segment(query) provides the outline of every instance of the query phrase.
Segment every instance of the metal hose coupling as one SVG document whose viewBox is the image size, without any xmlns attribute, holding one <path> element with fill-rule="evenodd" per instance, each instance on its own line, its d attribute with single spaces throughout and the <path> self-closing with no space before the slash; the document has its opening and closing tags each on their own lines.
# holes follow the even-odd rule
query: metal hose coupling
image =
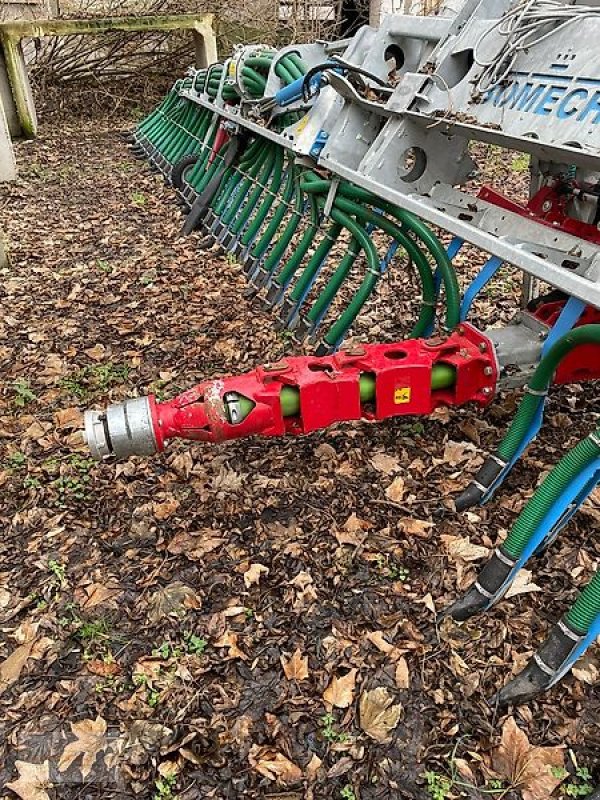
<svg viewBox="0 0 600 800">
<path fill-rule="evenodd" d="M 93 458 L 100 461 L 111 456 L 122 458 L 134 455 L 151 455 L 159 451 L 152 418 L 153 397 L 141 397 L 108 406 L 105 411 L 91 410 L 86 411 L 84 417 L 84 437 Z"/>
</svg>

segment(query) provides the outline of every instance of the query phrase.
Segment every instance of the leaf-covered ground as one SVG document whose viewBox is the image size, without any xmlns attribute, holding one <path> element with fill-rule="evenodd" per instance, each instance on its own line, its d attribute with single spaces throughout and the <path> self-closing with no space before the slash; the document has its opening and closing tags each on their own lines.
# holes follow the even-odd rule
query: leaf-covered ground
<svg viewBox="0 0 600 800">
<path fill-rule="evenodd" d="M 243 370 L 293 351 L 288 337 L 273 330 L 259 302 L 244 299 L 241 270 L 228 257 L 198 251 L 196 237 L 179 238 L 180 216 L 161 180 L 128 155 L 113 118 L 76 122 L 46 116 L 39 140 L 18 146 L 19 181 L 1 189 L 2 222 L 10 243 L 12 266 L 1 273 L 0 290 L 0 749 L 0 786 L 3 798 L 262 798 L 332 800 L 491 798 L 542 800 L 586 795 L 585 786 L 600 780 L 599 656 L 597 647 L 575 673 L 537 702 L 502 716 L 485 701 L 521 667 L 599 562 L 600 497 L 587 504 L 549 553 L 537 560 L 516 593 L 487 615 L 460 626 L 448 621 L 436 628 L 435 613 L 451 602 L 507 530 L 544 471 L 598 421 L 595 386 L 563 388 L 553 393 L 544 431 L 496 499 L 483 509 L 460 516 L 452 512 L 452 499 L 501 435 L 515 410 L 516 396 L 501 396 L 485 414 L 473 409 L 436 414 L 432 420 L 400 419 L 380 425 L 346 425 L 297 440 L 252 440 L 215 446 L 171 446 L 162 457 L 96 466 L 89 460 L 78 433 L 82 409 L 150 391 L 166 397 L 208 376 Z M 356 336 L 389 339 L 403 335 L 412 306 L 402 298 L 406 279 L 397 267 L 361 321 Z M 485 323 L 505 317 L 513 309 L 515 280 L 505 271 L 476 311 Z M 489 152 L 487 166 L 492 179 L 523 191 L 523 165 Z M 459 262 L 466 273 L 481 259 L 468 250 Z"/>
</svg>

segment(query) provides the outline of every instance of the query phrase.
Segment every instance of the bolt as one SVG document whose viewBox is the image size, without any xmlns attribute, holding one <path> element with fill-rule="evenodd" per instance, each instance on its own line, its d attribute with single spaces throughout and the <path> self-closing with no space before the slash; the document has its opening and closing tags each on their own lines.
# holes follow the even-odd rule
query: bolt
<svg viewBox="0 0 600 800">
<path fill-rule="evenodd" d="M 459 326 L 457 330 L 458 334 L 460 335 L 464 335 L 465 333 L 465 329 L 463 326 Z"/>
<path fill-rule="evenodd" d="M 483 391 L 483 394 L 487 396 L 491 394 L 492 390 L 488 387 L 484 387 L 482 391 Z"/>
<path fill-rule="evenodd" d="M 543 212 L 547 212 L 551 210 L 552 208 L 552 202 L 549 200 L 547 200 L 543 202 L 542 206 L 542 210 Z"/>
<path fill-rule="evenodd" d="M 493 374 L 493 370 L 492 367 L 488 366 L 486 367 L 485 367 L 483 371 L 485 376 L 490 376 Z"/>
<path fill-rule="evenodd" d="M 482 352 L 482 353 L 487 351 L 487 345 L 485 342 L 481 342 L 478 347 L 479 347 L 480 352 Z"/>
</svg>

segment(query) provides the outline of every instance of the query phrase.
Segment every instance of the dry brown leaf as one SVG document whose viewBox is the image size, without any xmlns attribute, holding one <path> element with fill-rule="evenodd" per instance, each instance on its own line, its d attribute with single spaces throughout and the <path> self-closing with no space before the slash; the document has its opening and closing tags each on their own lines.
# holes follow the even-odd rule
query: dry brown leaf
<svg viewBox="0 0 600 800">
<path fill-rule="evenodd" d="M 415 536 L 418 538 L 426 539 L 430 538 L 431 530 L 433 527 L 433 523 L 428 521 L 416 519 L 408 517 L 405 517 L 398 520 L 399 529 L 406 535 Z"/>
<path fill-rule="evenodd" d="M 269 568 L 260 563 L 252 563 L 244 573 L 244 582 L 247 588 L 249 588 L 254 585 L 258 585 L 262 575 L 269 575 Z"/>
<path fill-rule="evenodd" d="M 339 708 L 348 708 L 353 702 L 356 683 L 357 669 L 351 669 L 347 674 L 340 678 L 334 677 L 323 694 L 323 698 L 326 704 Z"/>
<path fill-rule="evenodd" d="M 23 800 L 50 800 L 49 796 L 46 790 L 53 786 L 49 778 L 49 762 L 45 761 L 41 764 L 35 764 L 17 760 L 15 763 L 19 776 L 17 780 L 6 784 L 7 788 L 9 788 Z"/>
<path fill-rule="evenodd" d="M 555 777 L 553 771 L 564 767 L 564 751 L 562 747 L 537 747 L 531 745 L 526 735 L 517 725 L 513 717 L 509 717 L 503 724 L 501 742 L 492 755 L 492 767 L 504 779 L 510 782 L 512 787 L 520 789 L 524 800 L 548 800 L 557 786 L 562 782 L 562 778 Z"/>
<path fill-rule="evenodd" d="M 514 596 L 526 593 L 537 592 L 542 590 L 541 587 L 531 580 L 532 576 L 532 572 L 525 569 L 521 569 L 507 591 L 505 597 L 507 599 Z"/>
<path fill-rule="evenodd" d="M 427 593 L 421 600 L 415 601 L 421 603 L 430 611 L 434 614 L 436 614 L 436 610 L 435 603 L 431 594 L 432 593 Z"/>
<path fill-rule="evenodd" d="M 453 467 L 471 458 L 475 449 L 474 445 L 469 442 L 464 442 L 460 443 L 452 441 L 448 441 L 445 446 L 443 457 L 443 461 Z"/>
<path fill-rule="evenodd" d="M 159 520 L 164 520 L 172 516 L 179 507 L 180 503 L 174 498 L 168 499 L 161 503 L 153 503 L 152 506 L 154 517 Z"/>
<path fill-rule="evenodd" d="M 361 545 L 366 537 L 365 533 L 361 536 L 355 532 L 344 530 L 334 531 L 334 536 L 340 545 L 347 545 L 357 547 Z"/>
<path fill-rule="evenodd" d="M 167 616 L 172 616 L 181 617 L 185 615 L 187 609 L 199 607 L 200 603 L 193 589 L 179 581 L 175 581 L 159 589 L 150 597 L 149 601 L 148 616 L 151 622 L 154 623 Z"/>
<path fill-rule="evenodd" d="M 83 416 L 81 411 L 77 407 L 72 407 L 57 411 L 54 415 L 55 426 L 59 429 L 77 429 L 83 427 Z"/>
<path fill-rule="evenodd" d="M 395 679 L 396 687 L 400 689 L 410 689 L 410 678 L 407 661 L 404 657 L 401 656 L 396 666 L 395 675 Z"/>
<path fill-rule="evenodd" d="M 378 471 L 388 476 L 400 470 L 400 464 L 397 458 L 383 453 L 378 453 L 370 459 L 371 465 Z"/>
<path fill-rule="evenodd" d="M 359 706 L 360 720 L 360 727 L 369 737 L 380 743 L 384 743 L 390 740 L 390 733 L 397 725 L 402 714 L 402 704 L 393 704 L 393 698 L 385 687 L 378 687 L 372 690 L 365 692 L 361 695 Z"/>
<path fill-rule="evenodd" d="M 308 656 L 303 656 L 299 647 L 287 661 L 282 655 L 281 661 L 285 676 L 289 680 L 294 680 L 301 681 L 307 679 L 309 674 L 308 665 Z"/>
<path fill-rule="evenodd" d="M 44 422 L 34 419 L 24 433 L 24 437 L 35 440 L 41 439 L 52 427 L 51 423 Z"/>
<path fill-rule="evenodd" d="M 292 784 L 302 780 L 302 770 L 285 756 L 280 752 L 269 746 L 260 746 L 255 744 L 251 747 L 248 757 L 251 766 L 260 774 L 270 780 L 276 781 L 285 784 Z"/>
<path fill-rule="evenodd" d="M 351 533 L 359 533 L 373 527 L 372 523 L 369 522 L 360 518 L 353 512 L 346 521 L 343 526 L 344 530 L 345 530 Z"/>
<path fill-rule="evenodd" d="M 107 727 L 105 720 L 98 716 L 95 720 L 89 719 L 75 723 L 71 723 L 70 728 L 76 739 L 66 745 L 58 761 L 58 770 L 65 773 L 75 760 L 82 756 L 81 774 L 84 779 L 89 775 L 98 755 L 107 747 L 106 733 Z"/>
<path fill-rule="evenodd" d="M 466 760 L 461 758 L 454 759 L 454 764 L 463 780 L 467 782 L 473 786 L 476 785 L 476 779 L 474 774 L 471 768 Z"/>
<path fill-rule="evenodd" d="M 89 609 L 106 602 L 117 598 L 122 592 L 121 587 L 114 583 L 109 584 L 93 583 L 85 587 L 84 591 L 86 597 L 82 604 L 83 609 Z"/>
<path fill-rule="evenodd" d="M 395 661 L 399 659 L 401 654 L 397 648 L 386 640 L 382 631 L 374 631 L 366 634 L 365 638 L 375 646 L 379 651 L 384 653 L 389 656 L 392 661 Z"/>
<path fill-rule="evenodd" d="M 206 555 L 220 547 L 227 541 L 221 536 L 215 535 L 213 531 L 201 532 L 195 532 L 179 531 L 173 538 L 167 547 L 168 552 L 174 555 L 184 554 L 189 560 L 202 560 Z"/>
<path fill-rule="evenodd" d="M 39 625 L 38 623 L 32 624 L 24 622 L 15 633 L 15 638 L 22 643 L 0 664 L 0 695 L 18 679 L 27 661 L 30 657 L 36 640 L 36 636 Z"/>
<path fill-rule="evenodd" d="M 393 502 L 400 503 L 404 497 L 405 483 L 403 476 L 397 476 L 387 488 L 385 491 L 387 498 Z"/>
<path fill-rule="evenodd" d="M 483 558 L 489 555 L 489 548 L 473 544 L 468 536 L 464 537 L 447 535 L 442 535 L 440 538 L 444 544 L 449 555 L 454 561 L 461 560 L 465 562 L 472 562 Z"/>
<path fill-rule="evenodd" d="M 314 753 L 313 753 L 310 761 L 306 767 L 306 775 L 308 780 L 314 780 L 317 776 L 319 770 L 322 764 L 322 760 Z"/>
<path fill-rule="evenodd" d="M 101 659 L 93 659 L 85 662 L 85 667 L 87 671 L 93 674 L 105 677 L 119 674 L 121 671 L 119 664 L 113 661 L 108 661 Z"/>
<path fill-rule="evenodd" d="M 92 347 L 85 350 L 84 351 L 87 356 L 93 360 L 98 362 L 103 360 L 106 353 L 106 349 L 104 345 L 99 342 Z"/>
<path fill-rule="evenodd" d="M 588 653 L 577 661 L 576 665 L 572 669 L 572 674 L 577 680 L 592 686 L 598 684 L 600 680 L 600 661 L 589 650 Z"/>
<path fill-rule="evenodd" d="M 230 630 L 226 630 L 219 639 L 214 642 L 214 646 L 218 648 L 226 648 L 228 651 L 227 659 L 233 659 L 238 658 L 242 660 L 247 660 L 248 656 L 237 647 L 238 638 L 238 634 Z"/>
</svg>

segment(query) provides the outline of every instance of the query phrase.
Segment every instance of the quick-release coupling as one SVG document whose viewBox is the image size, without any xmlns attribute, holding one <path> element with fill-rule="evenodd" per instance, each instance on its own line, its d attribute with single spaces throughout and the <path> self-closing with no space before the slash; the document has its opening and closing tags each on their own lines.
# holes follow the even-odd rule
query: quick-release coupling
<svg viewBox="0 0 600 800">
<path fill-rule="evenodd" d="M 85 428 L 84 437 L 94 459 L 102 460 L 110 456 L 123 457 L 134 455 L 151 455 L 159 451 L 155 435 L 152 413 L 153 397 L 141 397 L 108 406 L 105 411 L 89 410 L 85 412 L 84 419 Z"/>
</svg>

